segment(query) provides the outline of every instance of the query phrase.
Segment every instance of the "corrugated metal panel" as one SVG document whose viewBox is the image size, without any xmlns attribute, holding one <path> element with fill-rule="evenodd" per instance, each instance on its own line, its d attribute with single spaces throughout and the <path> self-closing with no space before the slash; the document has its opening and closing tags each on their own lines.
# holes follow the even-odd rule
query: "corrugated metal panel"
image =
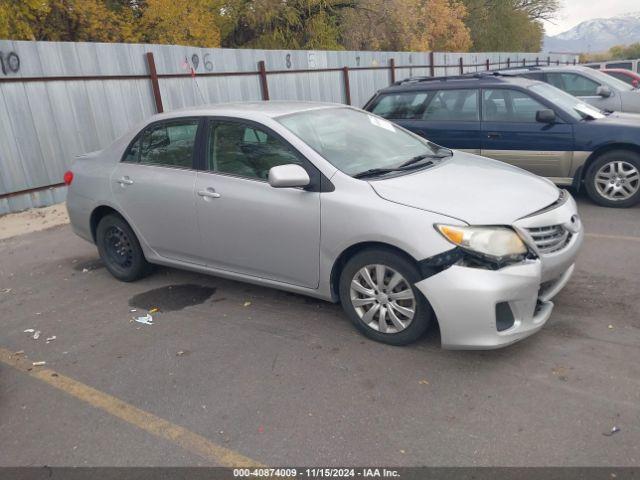
<svg viewBox="0 0 640 480">
<path fill-rule="evenodd" d="M 261 100 L 260 80 L 257 75 L 205 77 L 198 74 L 213 72 L 257 72 L 258 61 L 265 60 L 266 70 L 294 70 L 334 68 L 388 67 L 390 59 L 396 60 L 396 79 L 430 74 L 430 68 L 412 65 L 429 65 L 430 54 L 426 52 L 324 51 L 207 49 L 184 46 L 55 42 L 33 42 L 0 40 L 0 50 L 6 55 L 12 51 L 20 58 L 20 69 L 0 77 L 45 77 L 68 76 L 148 75 L 145 52 L 153 52 L 158 74 L 183 74 L 195 69 L 196 77 L 160 78 L 159 83 L 165 111 L 206 103 Z M 18 83 L 0 83 L 0 194 L 59 183 L 74 156 L 103 148 L 130 128 L 155 112 L 153 93 L 149 78 L 120 80 L 83 80 Z M 345 102 L 343 71 L 269 74 L 268 79 L 270 98 Z M 503 61 L 542 58 L 542 54 L 510 53 L 435 53 L 435 64 L 451 64 L 446 68 L 436 68 L 436 75 L 459 74 L 459 57 L 463 58 L 465 64 Z M 389 69 L 379 70 L 349 70 L 352 105 L 362 106 L 375 91 L 388 85 L 391 78 Z M 64 200 L 65 188 L 0 199 L 0 214 Z M 553 55 L 552 60 L 573 61 L 573 56 Z M 478 71 L 483 67 L 466 67 L 464 71 Z"/>
</svg>

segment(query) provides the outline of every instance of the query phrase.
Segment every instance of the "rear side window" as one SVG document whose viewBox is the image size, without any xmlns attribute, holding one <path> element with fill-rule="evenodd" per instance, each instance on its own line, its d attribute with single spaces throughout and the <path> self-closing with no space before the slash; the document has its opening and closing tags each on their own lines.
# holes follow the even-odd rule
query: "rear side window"
<svg viewBox="0 0 640 480">
<path fill-rule="evenodd" d="M 494 90 L 484 90 L 483 97 L 483 118 L 485 121 L 508 122 L 531 123 L 536 122 L 536 112 L 547 108 L 529 95 L 521 91 L 505 89 L 496 89 Z"/>
<path fill-rule="evenodd" d="M 575 96 L 597 96 L 597 90 L 600 84 L 588 78 L 578 74 L 572 73 L 549 72 L 547 75 L 547 82 Z"/>
<path fill-rule="evenodd" d="M 441 90 L 432 95 L 422 117 L 424 120 L 435 121 L 479 121 L 479 113 L 478 90 Z"/>
<path fill-rule="evenodd" d="M 136 163 L 184 168 L 193 168 L 193 155 L 198 125 L 198 120 L 187 120 L 185 121 L 174 121 L 155 124 L 145 129 L 136 141 L 131 145 L 123 158 L 124 162 Z"/>
<path fill-rule="evenodd" d="M 404 92 L 400 93 L 388 94 L 380 97 L 374 105 L 371 112 L 382 117 L 390 119 L 416 119 L 421 118 L 423 113 L 428 94 L 427 92 Z"/>
</svg>

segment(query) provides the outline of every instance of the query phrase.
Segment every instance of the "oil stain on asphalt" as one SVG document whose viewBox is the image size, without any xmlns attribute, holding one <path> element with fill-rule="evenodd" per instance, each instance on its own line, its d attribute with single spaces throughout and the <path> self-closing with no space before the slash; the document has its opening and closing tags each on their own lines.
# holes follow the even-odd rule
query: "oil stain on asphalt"
<svg viewBox="0 0 640 480">
<path fill-rule="evenodd" d="M 216 288 L 192 284 L 177 284 L 154 289 L 133 296 L 129 301 L 129 305 L 132 307 L 149 310 L 153 308 L 157 308 L 161 311 L 166 312 L 182 310 L 187 307 L 202 304 L 215 293 Z"/>
</svg>

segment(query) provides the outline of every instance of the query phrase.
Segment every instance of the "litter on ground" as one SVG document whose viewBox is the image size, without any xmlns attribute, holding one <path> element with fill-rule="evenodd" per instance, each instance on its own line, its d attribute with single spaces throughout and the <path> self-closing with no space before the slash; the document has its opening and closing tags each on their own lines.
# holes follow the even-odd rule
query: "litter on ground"
<svg viewBox="0 0 640 480">
<path fill-rule="evenodd" d="M 153 318 L 150 314 L 146 314 L 148 315 L 137 317 L 136 316 L 135 321 L 138 323 L 149 325 L 153 325 Z"/>
<path fill-rule="evenodd" d="M 36 340 L 40 337 L 41 331 L 37 330 L 36 330 L 33 335 L 33 339 L 37 339 Z"/>
<path fill-rule="evenodd" d="M 44 361 L 39 361 L 35 362 L 32 362 L 32 365 L 35 366 L 42 366 L 46 365 L 46 362 Z"/>
</svg>

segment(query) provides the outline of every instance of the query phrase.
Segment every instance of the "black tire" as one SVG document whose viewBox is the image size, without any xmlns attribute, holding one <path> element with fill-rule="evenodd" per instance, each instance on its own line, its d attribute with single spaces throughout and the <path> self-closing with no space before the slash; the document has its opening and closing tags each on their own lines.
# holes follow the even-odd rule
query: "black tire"
<svg viewBox="0 0 640 480">
<path fill-rule="evenodd" d="M 401 255 L 390 250 L 382 249 L 367 249 L 353 256 L 346 264 L 341 273 L 339 288 L 341 303 L 344 310 L 359 331 L 373 340 L 393 345 L 406 345 L 416 341 L 424 334 L 429 327 L 433 318 L 433 312 L 427 300 L 414 285 L 421 280 L 419 270 L 413 262 Z M 381 265 L 400 274 L 406 281 L 403 285 L 409 285 L 413 293 L 415 304 L 414 315 L 407 327 L 402 330 L 392 333 L 385 333 L 370 326 L 362 320 L 361 315 L 352 304 L 351 291 L 352 280 L 365 266 Z M 371 323 L 380 327 L 380 316 L 379 311 L 373 316 L 378 318 Z M 385 311 L 386 324 L 394 328 L 389 315 Z M 385 308 L 391 310 L 390 301 Z M 364 311 L 367 307 L 361 307 L 360 312 Z M 390 282 L 382 280 L 388 286 Z M 384 301 L 388 301 L 386 295 Z"/>
<path fill-rule="evenodd" d="M 620 208 L 625 208 L 633 206 L 640 201 L 640 178 L 637 178 L 629 185 L 636 190 L 634 194 L 627 198 L 615 199 L 606 197 L 600 192 L 596 183 L 596 176 L 600 170 L 608 164 L 615 162 L 623 162 L 636 168 L 636 171 L 640 172 L 640 155 L 634 152 L 626 150 L 612 150 L 601 155 L 593 161 L 586 171 L 584 182 L 586 190 L 590 198 L 596 203 L 605 207 Z"/>
<path fill-rule="evenodd" d="M 116 214 L 110 214 L 102 218 L 98 224 L 96 231 L 96 241 L 99 254 L 106 267 L 113 276 L 122 281 L 131 282 L 147 276 L 151 272 L 152 267 L 145 258 L 137 237 L 127 222 L 120 216 Z"/>
</svg>

